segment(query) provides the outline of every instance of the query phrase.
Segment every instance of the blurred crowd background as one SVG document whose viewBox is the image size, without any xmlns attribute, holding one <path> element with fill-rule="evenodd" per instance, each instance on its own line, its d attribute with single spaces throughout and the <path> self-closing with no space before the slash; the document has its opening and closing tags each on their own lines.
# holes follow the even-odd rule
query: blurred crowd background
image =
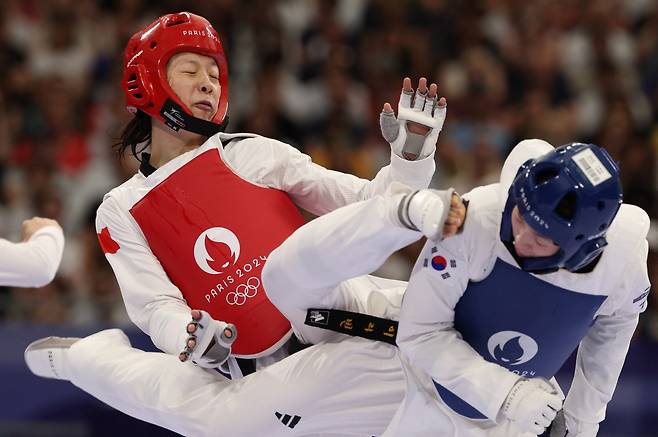
<svg viewBox="0 0 658 437">
<path fill-rule="evenodd" d="M 203 15 L 212 22 L 222 37 L 230 68 L 230 132 L 252 132 L 288 142 L 324 166 L 370 178 L 389 160 L 389 146 L 379 135 L 378 116 L 384 101 L 396 105 L 403 77 L 425 77 L 439 84 L 439 93 L 448 99 L 448 115 L 438 146 L 435 187 L 454 186 L 460 192 L 497 180 L 504 156 L 522 138 L 542 138 L 556 145 L 574 141 L 592 142 L 605 147 L 620 164 L 626 201 L 641 206 L 656 219 L 658 127 L 658 6 L 654 0 L 280 0 L 206 0 L 194 2 L 170 0 L 3 0 L 0 10 L 0 236 L 19 241 L 21 220 L 36 215 L 56 218 L 63 226 L 68 240 L 63 263 L 55 282 L 38 290 L 0 289 L 0 322 L 9 323 L 128 324 L 116 281 L 98 246 L 94 226 L 95 211 L 103 194 L 135 173 L 138 164 L 130 157 L 120 160 L 111 148 L 130 115 L 125 109 L 120 85 L 124 44 L 133 33 L 163 13 L 187 10 Z M 658 296 L 655 292 L 636 335 L 658 342 Z M 405 279 L 419 247 L 413 247 L 394 256 L 381 273 Z M 658 283 L 658 231 L 652 225 L 649 267 L 653 283 Z"/>
</svg>

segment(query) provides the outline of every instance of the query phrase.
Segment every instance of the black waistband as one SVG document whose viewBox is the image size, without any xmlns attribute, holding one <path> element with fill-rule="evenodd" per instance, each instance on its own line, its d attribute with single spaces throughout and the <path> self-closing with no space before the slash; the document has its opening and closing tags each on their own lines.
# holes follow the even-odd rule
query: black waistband
<svg viewBox="0 0 658 437">
<path fill-rule="evenodd" d="M 396 345 L 396 337 L 398 325 L 397 321 L 382 318 L 370 315 L 335 309 L 308 309 L 305 322 L 306 325 L 320 328 L 367 339 L 384 342 L 392 345 Z"/>
<path fill-rule="evenodd" d="M 238 365 L 242 372 L 243 376 L 246 376 L 256 371 L 255 360 L 256 359 L 250 359 L 236 358 L 236 361 Z"/>
<path fill-rule="evenodd" d="M 240 358 L 235 358 L 244 376 L 248 375 L 256 371 L 256 359 Z M 289 340 L 286 345 L 289 354 L 291 355 L 304 349 L 312 345 L 309 344 L 304 344 L 293 334 Z"/>
</svg>

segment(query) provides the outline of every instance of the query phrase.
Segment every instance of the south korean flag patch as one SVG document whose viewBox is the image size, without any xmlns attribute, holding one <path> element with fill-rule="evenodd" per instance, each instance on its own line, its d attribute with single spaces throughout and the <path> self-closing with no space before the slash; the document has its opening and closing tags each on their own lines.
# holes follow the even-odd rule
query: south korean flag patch
<svg viewBox="0 0 658 437">
<path fill-rule="evenodd" d="M 447 279 L 451 277 L 449 270 L 455 268 L 457 265 L 456 260 L 454 259 L 447 258 L 439 253 L 437 247 L 435 246 L 431 248 L 429 257 L 424 258 L 423 263 L 423 267 L 427 268 L 431 268 L 439 273 L 442 279 Z"/>
</svg>

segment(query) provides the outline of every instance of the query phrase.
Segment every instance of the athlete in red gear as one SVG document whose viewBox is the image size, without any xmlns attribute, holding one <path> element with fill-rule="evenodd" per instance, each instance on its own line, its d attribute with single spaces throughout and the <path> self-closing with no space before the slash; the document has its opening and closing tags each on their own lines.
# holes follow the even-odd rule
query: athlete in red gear
<svg viewBox="0 0 658 437">
<path fill-rule="evenodd" d="M 385 194 L 393 181 L 418 190 L 428 185 L 433 173 L 435 144 L 445 117 L 445 99 L 437 99 L 437 86 L 421 79 L 415 95 L 409 79 L 404 79 L 397 120 L 388 104 L 381 118 L 382 131 L 392 147 L 391 162 L 371 181 L 324 169 L 288 144 L 251 134 L 224 134 L 229 89 L 226 63 L 218 34 L 204 18 L 186 12 L 163 16 L 132 37 L 126 49 L 123 85 L 129 110 L 136 114 L 123 133 L 120 150 L 129 149 L 142 162 L 138 174 L 106 195 L 97 213 L 97 229 L 107 258 L 117 277 L 130 318 L 168 355 L 143 353 L 132 348 L 119 330 L 105 331 L 81 340 L 44 339 L 29 346 L 25 357 L 33 373 L 66 379 L 119 410 L 184 434 L 267 435 L 321 432 L 377 434 L 383 430 L 403 395 L 402 375 L 394 347 L 368 348 L 357 342 L 349 346 L 326 344 L 313 346 L 286 359 L 292 332 L 290 324 L 266 297 L 259 274 L 270 252 L 302 223 L 297 207 L 319 215 L 354 202 Z M 180 356 L 208 368 L 222 366 L 233 379 L 179 361 Z M 186 331 L 192 307 L 201 310 L 191 327 Z M 367 305 L 368 296 L 358 295 L 355 304 Z M 240 379 L 250 366 L 261 370 Z M 345 379 L 346 374 L 359 375 L 357 382 Z"/>
</svg>

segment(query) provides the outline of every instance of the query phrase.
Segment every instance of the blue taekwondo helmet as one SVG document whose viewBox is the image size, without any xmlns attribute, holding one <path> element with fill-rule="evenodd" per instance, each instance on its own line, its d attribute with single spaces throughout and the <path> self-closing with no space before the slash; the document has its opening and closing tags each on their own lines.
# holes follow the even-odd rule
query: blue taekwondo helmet
<svg viewBox="0 0 658 437">
<path fill-rule="evenodd" d="M 500 234 L 501 239 L 508 247 L 524 271 L 536 273 L 547 273 L 563 268 L 572 272 L 580 270 L 599 256 L 607 244 L 605 234 L 621 205 L 623 198 L 618 166 L 604 149 L 592 144 L 570 143 L 559 147 L 537 158 L 526 161 L 519 169 L 508 191 L 508 197 L 503 213 Z M 559 245 L 560 250 L 552 256 L 527 258 L 518 257 L 512 247 L 513 242 L 511 215 L 514 206 L 518 206 L 520 215 L 535 231 Z"/>
</svg>

